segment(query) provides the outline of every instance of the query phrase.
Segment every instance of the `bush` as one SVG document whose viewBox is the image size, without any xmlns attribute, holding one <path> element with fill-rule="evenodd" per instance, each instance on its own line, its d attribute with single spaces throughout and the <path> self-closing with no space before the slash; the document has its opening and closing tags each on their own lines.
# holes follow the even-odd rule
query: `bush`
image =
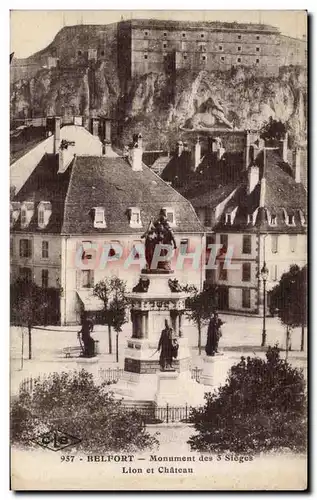
<svg viewBox="0 0 317 500">
<path fill-rule="evenodd" d="M 83 370 L 79 372 L 52 374 L 45 380 L 36 382 L 32 395 L 25 391 L 21 392 L 18 399 L 13 403 L 11 413 L 11 436 L 12 442 L 31 446 L 30 440 L 39 435 L 52 429 L 61 431 L 80 438 L 82 441 L 76 445 L 76 449 L 80 449 L 87 452 L 128 451 L 140 450 L 151 448 L 157 444 L 157 440 L 146 432 L 143 417 L 138 411 L 125 409 L 120 401 L 115 400 L 112 393 L 107 392 L 106 383 L 99 386 L 94 384 L 92 375 Z"/>
<path fill-rule="evenodd" d="M 222 451 L 241 452 L 259 452 L 287 448 L 293 451 L 304 451 L 306 446 L 306 403 L 304 378 L 301 371 L 292 367 L 284 360 L 280 359 L 278 347 L 269 348 L 266 354 L 266 361 L 256 357 L 246 359 L 242 356 L 240 362 L 231 368 L 226 384 L 213 394 L 209 393 L 205 395 L 206 402 L 203 408 L 193 410 L 192 417 L 197 434 L 192 436 L 188 442 L 193 450 L 216 452 Z"/>
</svg>

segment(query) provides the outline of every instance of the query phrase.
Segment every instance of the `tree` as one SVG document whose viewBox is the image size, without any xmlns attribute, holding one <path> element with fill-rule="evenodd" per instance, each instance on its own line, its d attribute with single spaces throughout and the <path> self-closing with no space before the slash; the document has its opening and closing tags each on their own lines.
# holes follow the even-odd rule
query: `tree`
<svg viewBox="0 0 317 500">
<path fill-rule="evenodd" d="M 286 448 L 296 451 L 304 451 L 306 446 L 306 401 L 304 377 L 302 371 L 291 366 L 286 360 L 281 360 L 278 347 L 268 347 L 265 360 L 256 357 L 248 358 L 241 357 L 241 361 L 231 368 L 225 385 L 219 388 L 218 392 L 205 394 L 206 401 L 204 407 L 192 410 L 192 420 L 197 434 L 193 435 L 188 441 L 192 449 L 201 451 L 216 452 L 251 453 Z"/>
<path fill-rule="evenodd" d="M 142 415 L 136 410 L 127 410 L 120 400 L 115 400 L 107 384 L 95 385 L 92 374 L 84 370 L 78 372 L 66 372 L 50 374 L 43 382 L 39 379 L 35 381 L 33 393 L 29 393 L 25 390 L 21 391 L 17 400 L 13 402 L 11 413 L 11 432 L 12 442 L 32 446 L 32 440 L 36 436 L 51 430 L 62 429 L 63 432 L 79 438 L 81 442 L 75 445 L 77 450 L 96 453 L 123 451 L 135 451 L 150 448 L 157 444 L 157 440 L 146 432 Z"/>
<path fill-rule="evenodd" d="M 290 339 L 290 330 L 295 327 L 301 327 L 301 351 L 304 351 L 304 330 L 307 323 L 307 265 L 300 269 L 298 265 L 292 265 L 289 271 L 282 275 L 279 284 L 274 287 L 270 294 L 270 308 L 278 310 L 278 315 L 281 321 L 286 327 L 286 348 L 288 351 Z"/>
<path fill-rule="evenodd" d="M 28 358 L 32 360 L 32 328 L 36 325 L 45 324 L 47 319 L 47 310 L 49 306 L 48 301 L 49 303 L 48 291 L 27 280 L 19 279 L 11 286 L 11 323 L 28 329 Z M 22 355 L 22 366 L 23 368 L 23 353 Z"/>
<path fill-rule="evenodd" d="M 107 277 L 97 283 L 94 288 L 93 293 L 96 296 L 103 302 L 104 311 L 104 321 L 108 328 L 109 354 L 112 354 L 112 339 L 111 328 L 113 327 L 116 332 L 116 358 L 118 362 L 118 335 L 122 328 L 122 325 L 127 321 L 126 314 L 126 307 L 128 302 L 126 296 L 126 283 L 116 276 Z"/>
<path fill-rule="evenodd" d="M 286 126 L 282 122 L 278 120 L 274 120 L 271 116 L 268 122 L 265 123 L 262 128 L 260 132 L 260 136 L 265 142 L 270 144 L 274 144 L 278 141 L 282 140 L 285 136 L 286 132 Z"/>
<path fill-rule="evenodd" d="M 199 356 L 201 353 L 201 331 L 202 327 L 210 318 L 215 310 L 217 301 L 216 298 L 216 287 L 212 286 L 206 287 L 200 293 L 194 285 L 187 285 L 182 287 L 184 291 L 189 292 L 190 296 L 186 300 L 186 307 L 187 311 L 186 314 L 188 318 L 197 325 L 198 333 L 198 342 Z"/>
</svg>

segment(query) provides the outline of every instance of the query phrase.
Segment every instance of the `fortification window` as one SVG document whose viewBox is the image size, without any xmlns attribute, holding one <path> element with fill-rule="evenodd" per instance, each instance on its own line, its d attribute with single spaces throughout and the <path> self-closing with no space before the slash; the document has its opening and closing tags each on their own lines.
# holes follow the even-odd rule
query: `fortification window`
<svg viewBox="0 0 317 500">
<path fill-rule="evenodd" d="M 163 48 L 166 48 L 167 47 L 167 43 L 163 43 Z"/>
<path fill-rule="evenodd" d="M 145 31 L 144 34 L 146 36 L 148 36 L 148 31 Z"/>
<path fill-rule="evenodd" d="M 256 59 L 256 63 L 259 63 L 261 61 L 258 59 Z"/>
<path fill-rule="evenodd" d="M 241 46 L 238 46 L 238 51 L 241 51 Z"/>
<path fill-rule="evenodd" d="M 146 54 L 144 54 L 144 59 L 148 59 L 148 55 Z"/>
<path fill-rule="evenodd" d="M 185 55 L 183 57 L 185 61 L 187 59 L 187 55 L 183 54 Z"/>
<path fill-rule="evenodd" d="M 184 37 L 186 37 L 186 33 L 182 33 L 182 37 L 186 38 Z"/>
<path fill-rule="evenodd" d="M 163 56 L 164 60 L 167 60 L 167 54 L 164 54 Z"/>
<path fill-rule="evenodd" d="M 256 39 L 259 40 L 260 38 L 259 34 L 258 36 L 257 34 Z"/>
<path fill-rule="evenodd" d="M 221 61 L 224 61 L 225 59 L 222 55 L 221 57 Z"/>
<path fill-rule="evenodd" d="M 259 52 L 260 51 L 260 47 L 256 47 L 256 51 Z"/>
<path fill-rule="evenodd" d="M 238 35 L 238 39 L 241 39 L 241 35 Z"/>
<path fill-rule="evenodd" d="M 78 56 L 82 55 L 82 51 L 80 50 L 78 50 Z"/>
<path fill-rule="evenodd" d="M 220 52 L 221 51 L 223 50 L 223 46 L 220 45 L 219 48 Z"/>
<path fill-rule="evenodd" d="M 238 58 L 237 61 L 239 64 L 241 62 L 241 58 Z"/>
<path fill-rule="evenodd" d="M 201 38 L 205 38 L 203 37 L 205 36 L 202 32 L 201 37 Z"/>
<path fill-rule="evenodd" d="M 164 32 L 164 36 L 166 37 L 167 36 L 167 32 Z"/>
<path fill-rule="evenodd" d="M 104 50 L 101 50 L 100 54 L 102 55 L 100 56 L 104 56 L 105 54 Z"/>
<path fill-rule="evenodd" d="M 202 57 L 203 62 L 204 61 L 206 61 L 206 56 L 204 54 Z"/>
</svg>

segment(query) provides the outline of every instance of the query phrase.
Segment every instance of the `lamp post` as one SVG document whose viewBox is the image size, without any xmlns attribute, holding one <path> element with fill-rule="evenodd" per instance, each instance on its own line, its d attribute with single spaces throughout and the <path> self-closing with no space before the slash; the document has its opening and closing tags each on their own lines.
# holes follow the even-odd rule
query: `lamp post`
<svg viewBox="0 0 317 500">
<path fill-rule="evenodd" d="M 266 344 L 266 282 L 268 278 L 269 272 L 268 268 L 266 267 L 266 263 L 264 260 L 263 266 L 260 273 L 263 283 L 263 321 L 262 336 L 262 340 L 261 347 L 264 347 Z"/>
</svg>

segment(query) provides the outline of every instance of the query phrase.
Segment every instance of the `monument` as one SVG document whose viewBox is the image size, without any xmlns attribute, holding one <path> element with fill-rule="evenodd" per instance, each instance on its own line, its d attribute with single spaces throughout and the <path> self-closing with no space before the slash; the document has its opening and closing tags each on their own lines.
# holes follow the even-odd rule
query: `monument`
<svg viewBox="0 0 317 500">
<path fill-rule="evenodd" d="M 225 382 L 226 374 L 228 369 L 227 364 L 227 359 L 223 354 L 218 351 L 219 342 L 222 335 L 221 328 L 224 323 L 218 316 L 217 312 L 214 313 L 209 323 L 207 333 L 207 342 L 205 348 L 206 354 L 204 358 L 203 370 L 201 378 L 201 383 L 210 387 L 215 388 L 219 386 L 219 382 L 223 383 Z"/>
<path fill-rule="evenodd" d="M 169 245 L 176 248 L 175 238 L 165 216 L 163 210 L 156 221 L 150 223 L 146 232 L 143 236 L 145 240 L 145 248 L 146 268 L 141 271 L 139 282 L 129 295 L 131 306 L 132 334 L 125 351 L 124 372 L 115 389 L 115 393 L 122 396 L 126 399 L 148 401 L 154 402 L 158 405 L 189 405 L 196 406 L 204 403 L 204 388 L 191 378 L 190 362 L 191 358 L 187 342 L 182 332 L 182 318 L 185 311 L 185 300 L 187 295 L 173 276 L 170 260 L 161 261 L 154 270 L 151 266 L 156 245 L 162 244 L 161 255 L 167 255 Z"/>
</svg>

